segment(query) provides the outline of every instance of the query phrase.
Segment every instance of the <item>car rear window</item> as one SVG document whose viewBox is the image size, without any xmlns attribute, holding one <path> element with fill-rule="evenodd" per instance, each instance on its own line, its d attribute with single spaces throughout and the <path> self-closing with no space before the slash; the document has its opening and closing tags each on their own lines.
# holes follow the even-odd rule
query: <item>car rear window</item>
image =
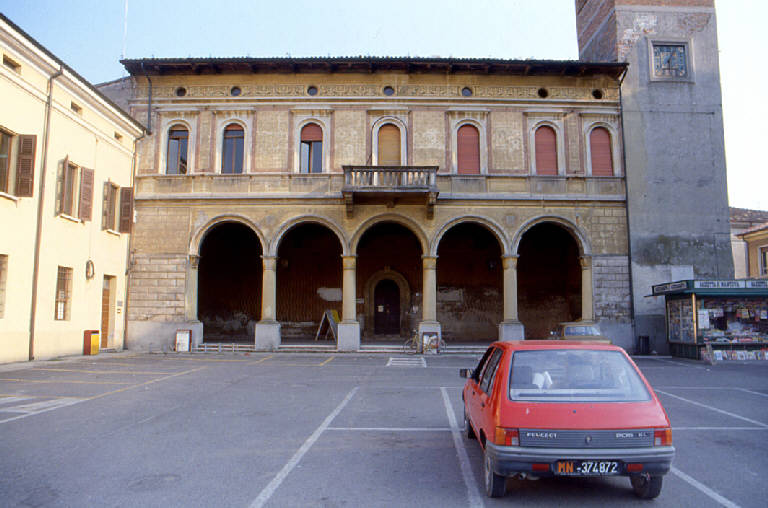
<svg viewBox="0 0 768 508">
<path fill-rule="evenodd" d="M 650 395 L 636 370 L 620 351 L 564 349 L 560 350 L 535 350 L 515 352 L 511 364 L 509 395 L 511 400 L 520 400 L 554 402 L 577 401 L 629 402 L 650 400 Z"/>
<path fill-rule="evenodd" d="M 565 328 L 565 336 L 593 336 L 600 335 L 600 329 L 594 326 L 570 326 Z"/>
</svg>

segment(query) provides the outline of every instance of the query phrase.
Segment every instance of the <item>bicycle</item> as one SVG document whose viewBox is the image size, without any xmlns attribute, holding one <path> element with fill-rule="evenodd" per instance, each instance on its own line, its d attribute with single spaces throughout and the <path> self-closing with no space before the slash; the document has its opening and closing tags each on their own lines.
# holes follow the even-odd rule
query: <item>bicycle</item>
<svg viewBox="0 0 768 508">
<path fill-rule="evenodd" d="M 438 335 L 432 334 L 427 336 L 424 342 L 424 354 L 431 353 L 438 354 L 446 352 L 447 346 L 446 342 Z"/>
<path fill-rule="evenodd" d="M 413 329 L 411 336 L 404 342 L 402 347 L 403 353 L 410 354 L 417 354 L 421 352 L 420 343 L 420 338 L 417 331 Z"/>
</svg>

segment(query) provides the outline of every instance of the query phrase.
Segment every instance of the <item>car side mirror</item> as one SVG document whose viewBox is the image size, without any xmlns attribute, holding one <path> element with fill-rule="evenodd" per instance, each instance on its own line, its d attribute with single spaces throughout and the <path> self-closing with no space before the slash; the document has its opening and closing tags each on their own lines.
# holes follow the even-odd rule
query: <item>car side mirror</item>
<svg viewBox="0 0 768 508">
<path fill-rule="evenodd" d="M 459 371 L 460 373 L 460 377 L 465 378 L 470 378 L 472 374 L 472 369 L 463 368 Z"/>
</svg>

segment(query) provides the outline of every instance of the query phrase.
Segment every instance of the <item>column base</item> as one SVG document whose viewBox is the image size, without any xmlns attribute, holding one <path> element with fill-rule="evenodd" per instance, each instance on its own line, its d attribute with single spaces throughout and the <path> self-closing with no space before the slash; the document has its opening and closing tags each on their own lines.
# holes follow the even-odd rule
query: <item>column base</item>
<svg viewBox="0 0 768 508">
<path fill-rule="evenodd" d="M 275 321 L 263 321 L 255 324 L 255 329 L 254 333 L 255 337 L 255 349 L 259 351 L 275 351 L 281 343 L 281 336 L 280 332 L 281 326 L 279 322 Z"/>
<path fill-rule="evenodd" d="M 360 324 L 356 321 L 343 321 L 338 324 L 337 350 L 346 352 L 353 351 L 358 351 L 360 348 Z"/>
<path fill-rule="evenodd" d="M 441 339 L 441 326 L 440 322 L 436 321 L 423 321 L 419 323 L 418 330 L 419 336 L 423 341 L 426 336 L 432 336 L 437 335 L 438 339 Z M 428 352 L 435 353 L 438 351 L 434 348 L 428 348 L 430 347 L 424 348 L 425 344 L 421 343 L 419 347 L 420 352 Z"/>
<path fill-rule="evenodd" d="M 519 321 L 504 321 L 499 324 L 499 341 L 519 341 L 525 339 L 524 330 L 524 325 Z"/>
</svg>

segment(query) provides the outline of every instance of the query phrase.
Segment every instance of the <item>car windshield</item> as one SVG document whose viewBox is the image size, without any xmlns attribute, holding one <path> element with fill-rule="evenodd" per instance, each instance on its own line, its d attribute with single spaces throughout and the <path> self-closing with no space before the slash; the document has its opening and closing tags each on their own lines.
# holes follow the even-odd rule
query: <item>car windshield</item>
<svg viewBox="0 0 768 508">
<path fill-rule="evenodd" d="M 553 402 L 578 401 L 629 402 L 650 400 L 650 396 L 639 375 L 621 352 L 606 350 L 546 349 L 546 350 L 515 351 L 511 364 L 510 388 L 509 395 L 512 400 L 542 401 Z"/>
<path fill-rule="evenodd" d="M 566 326 L 564 336 L 595 336 L 600 335 L 600 330 L 595 326 Z"/>
</svg>

